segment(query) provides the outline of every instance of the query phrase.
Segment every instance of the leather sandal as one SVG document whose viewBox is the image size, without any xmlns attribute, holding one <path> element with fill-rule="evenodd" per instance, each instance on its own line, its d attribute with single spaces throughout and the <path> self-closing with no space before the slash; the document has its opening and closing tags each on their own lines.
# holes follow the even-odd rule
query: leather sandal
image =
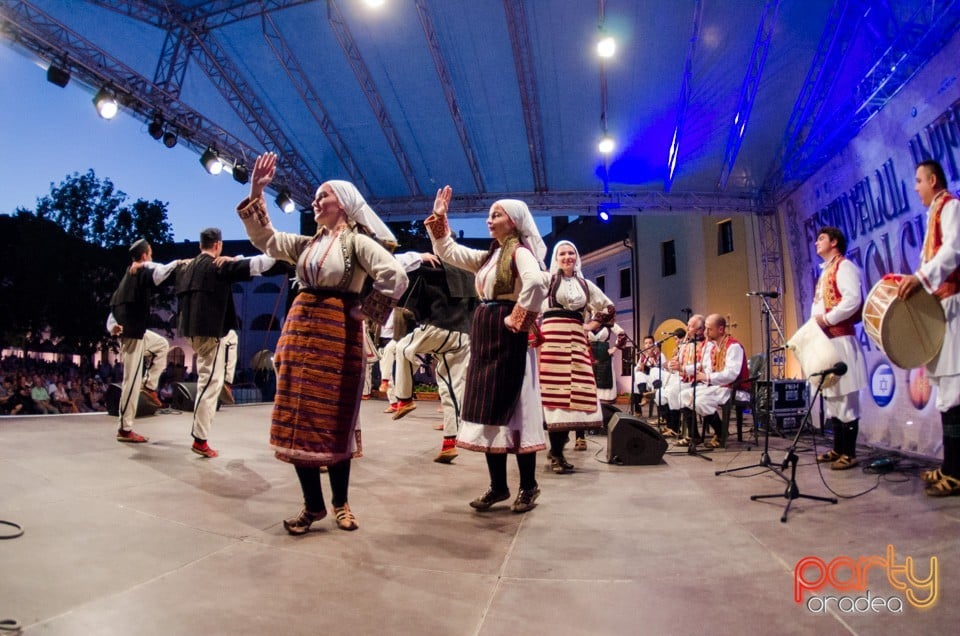
<svg viewBox="0 0 960 636">
<path fill-rule="evenodd" d="M 690 438 L 686 437 L 676 440 L 675 444 L 676 446 L 687 447 L 689 446 L 691 442 Z"/>
<path fill-rule="evenodd" d="M 509 499 L 511 495 L 509 490 L 503 491 L 496 491 L 490 487 L 487 491 L 472 501 L 471 501 L 469 505 L 476 510 L 480 511 L 489 509 L 494 504 Z"/>
<path fill-rule="evenodd" d="M 302 535 L 307 533 L 313 523 L 326 517 L 327 513 L 326 508 L 318 512 L 313 512 L 303 509 L 297 517 L 283 520 L 283 525 L 289 534 L 294 535 Z"/>
<path fill-rule="evenodd" d="M 934 484 L 941 480 L 944 477 L 940 468 L 937 469 L 924 471 L 919 475 L 922 481 L 928 484 Z"/>
<path fill-rule="evenodd" d="M 577 438 L 574 445 L 574 451 L 587 451 L 587 444 L 585 438 Z"/>
<path fill-rule="evenodd" d="M 349 531 L 356 530 L 359 526 L 355 517 L 351 511 L 348 503 L 344 503 L 343 507 L 335 507 L 334 510 L 337 526 L 341 529 Z"/>
<path fill-rule="evenodd" d="M 831 464 L 831 470 L 847 470 L 853 468 L 859 464 L 857 459 L 844 454 L 839 456 L 839 458 Z"/>
<path fill-rule="evenodd" d="M 816 461 L 819 463 L 831 463 L 836 461 L 840 459 L 841 455 L 834 450 L 831 450 L 818 456 Z"/>
<path fill-rule="evenodd" d="M 925 489 L 925 495 L 935 497 L 943 497 L 956 495 L 960 495 L 960 479 L 959 479 L 941 473 L 941 478 L 937 481 Z"/>
<path fill-rule="evenodd" d="M 715 438 L 705 441 L 703 445 L 705 448 L 716 449 L 720 448 L 721 446 L 720 442 Z"/>
</svg>

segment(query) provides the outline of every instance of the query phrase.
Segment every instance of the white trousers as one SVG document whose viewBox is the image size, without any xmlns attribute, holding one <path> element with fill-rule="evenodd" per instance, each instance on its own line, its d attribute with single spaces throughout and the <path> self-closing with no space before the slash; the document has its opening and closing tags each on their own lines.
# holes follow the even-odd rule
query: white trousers
<svg viewBox="0 0 960 636">
<path fill-rule="evenodd" d="M 142 387 L 152 391 L 157 391 L 160 376 L 166 367 L 169 344 L 165 338 L 154 332 L 146 330 L 142 339 L 121 338 L 121 351 L 123 366 L 123 376 L 119 410 L 119 422 L 121 430 L 130 431 L 135 418 L 139 400 L 139 395 Z M 152 362 L 147 372 L 146 380 L 144 381 L 145 357 L 148 353 L 152 358 Z"/>
<path fill-rule="evenodd" d="M 207 440 L 214 417 L 218 400 L 224 383 L 225 371 L 225 363 L 220 338 L 208 337 L 191 337 L 190 342 L 197 355 L 197 393 L 194 408 L 192 434 L 196 439 Z"/>
<path fill-rule="evenodd" d="M 467 333 L 447 330 L 431 325 L 420 325 L 397 342 L 396 352 L 397 362 L 394 375 L 396 395 L 404 399 L 413 396 L 413 365 L 418 364 L 417 354 L 430 353 L 436 358 L 435 374 L 437 379 L 439 396 L 444 416 L 444 437 L 456 437 L 459 426 L 466 375 L 470 354 L 470 339 Z"/>
</svg>

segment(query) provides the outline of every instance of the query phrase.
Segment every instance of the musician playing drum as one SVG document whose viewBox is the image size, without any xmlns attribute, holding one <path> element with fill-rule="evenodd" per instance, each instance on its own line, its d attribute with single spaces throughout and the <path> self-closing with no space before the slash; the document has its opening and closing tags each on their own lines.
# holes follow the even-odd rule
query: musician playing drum
<svg viewBox="0 0 960 636">
<path fill-rule="evenodd" d="M 825 227 L 819 230 L 815 244 L 817 255 L 823 260 L 811 311 L 812 317 L 830 338 L 847 370 L 836 383 L 822 390 L 825 416 L 830 420 L 834 434 L 834 448 L 816 458 L 818 462 L 830 462 L 833 470 L 847 470 L 857 465 L 856 445 L 859 429 L 860 406 L 859 391 L 866 386 L 865 362 L 854 329 L 855 324 L 860 321 L 862 302 L 862 273 L 856 265 L 845 257 L 847 241 L 841 230 L 835 227 Z"/>
<path fill-rule="evenodd" d="M 919 268 L 915 274 L 904 277 L 899 285 L 898 298 L 905 299 L 922 287 L 939 299 L 946 319 L 946 328 L 943 345 L 939 353 L 926 366 L 927 376 L 937 388 L 936 407 L 940 413 L 943 433 L 943 462 L 941 468 L 923 473 L 921 477 L 928 485 L 924 492 L 930 496 L 947 496 L 960 494 L 960 349 L 956 346 L 960 335 L 960 218 L 960 202 L 946 189 L 947 181 L 942 167 L 937 161 L 930 160 L 919 163 L 915 175 L 915 188 L 924 206 L 928 206 L 928 219 Z"/>
</svg>

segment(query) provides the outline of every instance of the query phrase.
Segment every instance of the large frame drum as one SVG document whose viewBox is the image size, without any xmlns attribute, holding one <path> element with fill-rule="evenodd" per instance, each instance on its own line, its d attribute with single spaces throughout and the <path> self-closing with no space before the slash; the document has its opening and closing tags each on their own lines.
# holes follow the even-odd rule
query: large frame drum
<svg viewBox="0 0 960 636">
<path fill-rule="evenodd" d="M 875 284 L 865 300 L 862 317 L 865 331 L 872 341 L 896 366 L 907 369 L 923 366 L 933 359 L 939 352 L 944 342 L 946 322 L 942 307 L 936 298 L 921 288 L 904 301 L 897 298 L 897 289 L 903 276 L 888 274 Z"/>
</svg>

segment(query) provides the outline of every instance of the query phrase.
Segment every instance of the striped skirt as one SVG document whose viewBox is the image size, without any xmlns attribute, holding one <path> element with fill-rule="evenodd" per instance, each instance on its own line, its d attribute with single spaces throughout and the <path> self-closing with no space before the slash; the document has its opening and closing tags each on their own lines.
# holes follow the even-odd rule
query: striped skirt
<svg viewBox="0 0 960 636">
<path fill-rule="evenodd" d="M 475 311 L 470 335 L 471 356 L 468 368 L 462 416 L 464 420 L 482 424 L 505 426 L 518 401 L 524 375 L 528 342 L 526 333 L 512 333 L 504 325 L 504 318 L 510 314 L 513 308 L 513 302 L 482 303 Z"/>
<path fill-rule="evenodd" d="M 360 457 L 362 449 L 359 429 L 357 425 L 363 376 L 362 324 L 349 316 L 350 307 L 356 303 L 355 295 L 332 292 L 301 291 L 297 296 L 284 323 L 274 359 L 277 369 L 277 386 L 270 432 L 270 444 L 279 460 L 302 466 L 330 465 L 352 457 Z"/>
<path fill-rule="evenodd" d="M 589 344 L 583 326 L 582 315 L 578 312 L 563 310 L 550 310 L 545 313 L 542 325 L 543 343 L 540 348 L 539 376 L 545 420 L 548 430 L 554 431 L 593 428 L 602 426 L 602 414 L 599 407 Z"/>
</svg>

